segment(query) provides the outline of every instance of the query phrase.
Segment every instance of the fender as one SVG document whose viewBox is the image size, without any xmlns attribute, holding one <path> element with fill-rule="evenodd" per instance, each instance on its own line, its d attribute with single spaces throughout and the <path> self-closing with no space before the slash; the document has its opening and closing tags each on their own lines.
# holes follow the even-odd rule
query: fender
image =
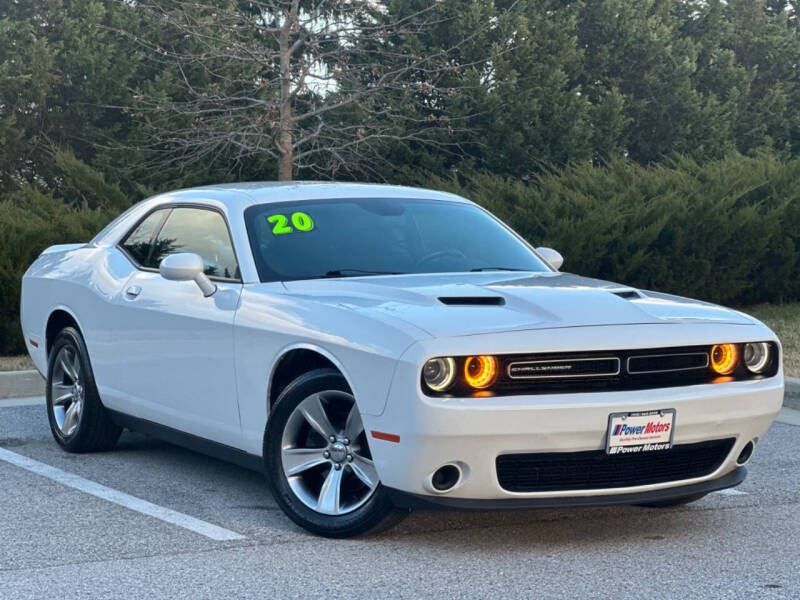
<svg viewBox="0 0 800 600">
<path fill-rule="evenodd" d="M 281 348 L 274 356 L 271 361 L 272 365 L 267 388 L 267 393 L 266 402 L 269 409 L 269 399 L 272 393 L 273 382 L 274 376 L 282 361 L 289 352 L 301 349 L 313 351 L 323 356 L 327 359 L 338 369 L 345 379 L 350 388 L 354 389 L 351 377 L 347 370 L 340 360 L 332 353 L 326 349 L 318 345 L 305 342 L 289 344 Z"/>
<path fill-rule="evenodd" d="M 46 335 L 47 327 L 54 312 L 59 311 L 66 312 L 74 320 L 78 327 L 80 332 L 83 334 L 84 330 L 81 320 L 77 316 L 74 310 L 66 305 L 62 304 L 53 304 L 47 311 L 47 317 L 43 323 L 43 329 L 41 333 L 41 338 L 44 342 L 46 339 Z M 47 349 L 45 343 L 45 358 L 47 358 Z"/>
</svg>

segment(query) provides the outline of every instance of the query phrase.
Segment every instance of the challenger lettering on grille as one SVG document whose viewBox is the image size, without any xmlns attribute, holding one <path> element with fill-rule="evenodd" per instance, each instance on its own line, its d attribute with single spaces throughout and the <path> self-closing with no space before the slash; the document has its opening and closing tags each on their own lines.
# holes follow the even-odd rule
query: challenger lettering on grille
<svg viewBox="0 0 800 600">
<path fill-rule="evenodd" d="M 616 357 L 599 357 L 594 358 L 557 359 L 551 360 L 527 360 L 511 362 L 508 366 L 508 376 L 513 379 L 557 378 L 611 376 L 619 374 L 620 360 Z"/>
<path fill-rule="evenodd" d="M 516 365 L 513 370 L 513 375 L 516 376 L 528 374 L 543 373 L 568 372 L 573 369 L 573 365 L 569 364 L 565 364 L 561 365 Z"/>
</svg>

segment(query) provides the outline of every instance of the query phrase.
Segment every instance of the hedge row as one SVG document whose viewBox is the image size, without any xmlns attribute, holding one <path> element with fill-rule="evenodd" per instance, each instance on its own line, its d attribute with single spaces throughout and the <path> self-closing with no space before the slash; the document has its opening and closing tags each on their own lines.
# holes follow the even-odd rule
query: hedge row
<svg viewBox="0 0 800 600">
<path fill-rule="evenodd" d="M 800 299 L 800 160 L 783 161 L 771 154 L 754 157 L 733 156 L 701 166 L 690 160 L 677 158 L 667 165 L 645 168 L 631 162 L 617 161 L 603 167 L 575 166 L 543 176 L 531 183 L 485 175 L 474 175 L 462 181 L 428 180 L 426 185 L 462 194 L 491 210 L 536 245 L 553 246 L 565 256 L 564 270 L 635 286 L 739 306 L 762 302 L 785 302 Z"/>
<path fill-rule="evenodd" d="M 45 248 L 57 244 L 87 241 L 130 203 L 116 186 L 108 184 L 100 173 L 77 159 L 70 152 L 56 152 L 51 158 L 54 168 L 58 169 L 60 188 L 56 191 L 46 191 L 34 185 L 26 185 L 0 199 L 0 355 L 25 353 L 19 320 L 19 310 L 21 279 L 26 269 Z"/>
<path fill-rule="evenodd" d="M 536 245 L 550 245 L 565 254 L 565 270 L 648 289 L 655 289 L 732 305 L 800 300 L 800 159 L 785 161 L 771 154 L 752 157 L 735 156 L 702 165 L 679 157 L 667 165 L 646 168 L 622 160 L 600 167 L 578 165 L 525 182 L 481 173 L 450 180 L 417 176 L 409 178 L 416 184 L 456 192 L 484 205 Z M 43 248 L 53 244 L 87 240 L 124 207 L 118 190 L 78 165 L 66 165 L 63 189 L 58 193 L 45 193 L 29 185 L 0 202 L 0 354 L 24 352 L 18 318 L 20 278 L 29 264 Z"/>
</svg>

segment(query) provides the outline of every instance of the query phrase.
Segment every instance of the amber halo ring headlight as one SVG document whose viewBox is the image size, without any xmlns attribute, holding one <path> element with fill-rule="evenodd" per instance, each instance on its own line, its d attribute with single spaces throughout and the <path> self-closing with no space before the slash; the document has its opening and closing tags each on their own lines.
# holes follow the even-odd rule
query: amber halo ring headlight
<svg viewBox="0 0 800 600">
<path fill-rule="evenodd" d="M 761 342 L 759 343 L 748 343 L 744 345 L 743 356 L 743 360 L 748 370 L 753 373 L 763 373 L 770 362 L 770 348 L 768 343 Z"/>
<path fill-rule="evenodd" d="M 496 380 L 498 369 L 498 362 L 496 357 L 488 355 L 480 355 L 478 356 L 471 356 L 466 359 L 464 365 L 464 375 L 466 383 L 471 387 L 477 389 L 484 389 L 490 386 Z"/>
<path fill-rule="evenodd" d="M 432 358 L 426 362 L 423 368 L 423 379 L 428 388 L 436 392 L 442 392 L 449 388 L 455 380 L 456 376 L 456 364 L 454 359 L 450 357 Z"/>
<path fill-rule="evenodd" d="M 712 347 L 711 352 L 711 365 L 713 370 L 720 375 L 727 375 L 733 372 L 736 367 L 738 360 L 738 347 L 734 344 L 717 344 Z"/>
</svg>

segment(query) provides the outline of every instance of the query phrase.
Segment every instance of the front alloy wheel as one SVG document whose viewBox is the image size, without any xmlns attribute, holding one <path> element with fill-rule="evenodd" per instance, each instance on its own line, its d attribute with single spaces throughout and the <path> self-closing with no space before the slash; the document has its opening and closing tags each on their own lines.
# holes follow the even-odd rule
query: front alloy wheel
<svg viewBox="0 0 800 600">
<path fill-rule="evenodd" d="M 326 369 L 312 372 L 298 378 L 282 392 L 271 413 L 265 434 L 264 453 L 269 483 L 277 502 L 290 518 L 309 531 L 331 537 L 350 537 L 391 525 L 403 514 L 392 507 L 385 489 L 380 484 L 356 402 L 343 377 L 338 372 Z"/>
<path fill-rule="evenodd" d="M 378 485 L 378 475 L 369 453 L 360 416 L 353 395 L 337 390 L 327 390 L 309 395 L 293 410 L 283 431 L 281 452 L 283 471 L 293 492 L 306 506 L 322 514 L 331 515 L 343 515 L 358 509 L 372 496 Z"/>
</svg>

